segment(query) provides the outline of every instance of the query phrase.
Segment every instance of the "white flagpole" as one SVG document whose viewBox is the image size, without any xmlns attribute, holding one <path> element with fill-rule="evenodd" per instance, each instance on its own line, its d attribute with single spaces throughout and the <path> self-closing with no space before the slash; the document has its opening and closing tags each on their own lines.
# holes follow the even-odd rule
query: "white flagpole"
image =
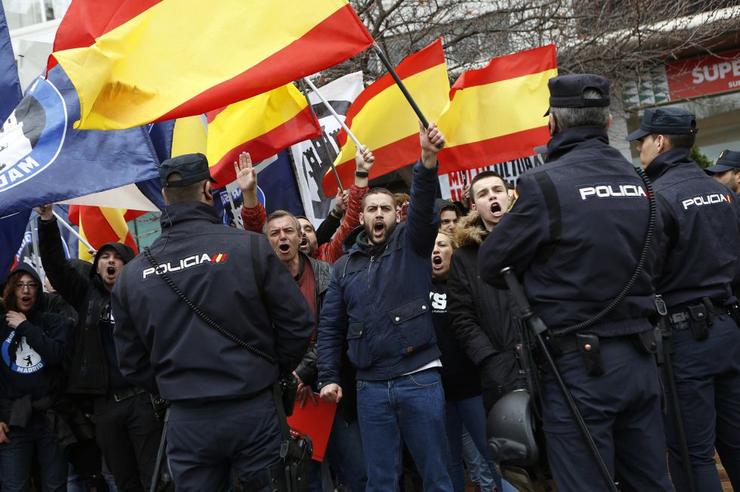
<svg viewBox="0 0 740 492">
<path fill-rule="evenodd" d="M 55 211 L 52 212 L 56 218 L 58 222 L 59 222 L 85 245 L 89 250 L 95 251 L 95 248 L 82 236 L 69 224 Z"/>
</svg>

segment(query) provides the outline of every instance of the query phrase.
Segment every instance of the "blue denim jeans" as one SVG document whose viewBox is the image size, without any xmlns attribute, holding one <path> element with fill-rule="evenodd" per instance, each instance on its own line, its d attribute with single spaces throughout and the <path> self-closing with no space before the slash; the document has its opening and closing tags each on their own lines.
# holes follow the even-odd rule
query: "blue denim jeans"
<svg viewBox="0 0 740 492">
<path fill-rule="evenodd" d="M 368 479 L 366 492 L 384 492 L 397 490 L 400 473 L 402 438 L 408 447 L 423 479 L 426 492 L 454 492 L 448 471 L 448 445 L 445 426 L 445 403 L 440 374 L 436 368 L 425 371 L 384 381 L 371 381 L 361 380 L 357 381 L 358 412 L 363 448 L 367 463 Z"/>
<path fill-rule="evenodd" d="M 61 492 L 66 490 L 67 474 L 67 462 L 59 445 L 56 436 L 50 429 L 44 417 L 40 415 L 34 415 L 26 428 L 11 427 L 8 436 L 10 442 L 0 444 L 0 487 L 3 492 L 25 492 L 29 490 L 32 464 L 34 455 L 39 464 L 41 480 L 41 489 L 45 492 Z"/>
</svg>

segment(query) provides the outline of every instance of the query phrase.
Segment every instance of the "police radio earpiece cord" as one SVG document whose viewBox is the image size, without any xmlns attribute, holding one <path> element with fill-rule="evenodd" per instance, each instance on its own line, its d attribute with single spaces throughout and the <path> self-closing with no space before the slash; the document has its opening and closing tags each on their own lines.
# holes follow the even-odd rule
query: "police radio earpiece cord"
<svg viewBox="0 0 740 492">
<path fill-rule="evenodd" d="M 551 330 L 552 336 L 564 336 L 579 332 L 591 327 L 613 311 L 625 298 L 630 292 L 638 278 L 641 274 L 650 251 L 655 230 L 656 216 L 656 200 L 653 191 L 652 184 L 650 180 L 643 169 L 639 167 L 635 167 L 636 172 L 642 180 L 645 187 L 649 205 L 649 218 L 641 252 L 636 266 L 630 278 L 616 297 L 601 311 L 588 320 L 579 323 L 568 327 L 556 330 Z"/>
</svg>

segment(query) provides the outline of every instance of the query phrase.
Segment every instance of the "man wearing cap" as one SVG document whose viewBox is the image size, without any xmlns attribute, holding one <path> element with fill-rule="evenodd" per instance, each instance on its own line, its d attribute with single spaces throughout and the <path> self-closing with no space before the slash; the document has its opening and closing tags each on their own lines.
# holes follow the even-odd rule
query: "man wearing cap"
<svg viewBox="0 0 740 492">
<path fill-rule="evenodd" d="M 740 152 L 727 150 L 724 150 L 720 155 L 715 165 L 705 169 L 705 172 L 737 194 L 740 192 Z"/>
<path fill-rule="evenodd" d="M 555 77 L 549 80 L 550 97 L 549 126 L 552 137 L 547 146 L 545 166 L 527 171 L 518 182 L 519 199 L 483 242 L 478 255 L 481 277 L 492 284 L 504 286 L 499 271 L 508 266 L 522 279 L 532 307 L 549 328 L 550 350 L 610 473 L 623 484 L 624 490 L 655 491 L 672 490 L 665 465 L 660 390 L 654 356 L 638 340 L 654 330 L 648 318 L 656 312 L 651 281 L 656 256 L 650 253 L 626 298 L 598 321 L 593 319 L 623 288 L 638 263 L 649 221 L 649 206 L 643 182 L 629 162 L 608 143 L 607 130 L 610 123 L 608 80 L 596 75 L 580 74 Z M 549 461 L 559 492 L 607 490 L 606 485 L 552 374 L 546 370 L 542 383 L 543 420 Z"/>
<path fill-rule="evenodd" d="M 672 365 L 696 490 L 718 492 L 722 490 L 714 461 L 714 452 L 716 448 L 735 490 L 740 490 L 740 330 L 731 315 L 737 316 L 736 300 L 731 289 L 740 250 L 739 228 L 734 195 L 724 186 L 707 176 L 688 156 L 697 132 L 694 115 L 680 108 L 656 108 L 645 111 L 638 130 L 628 136 L 628 140 L 635 141 L 642 165 L 653 182 L 665 226 L 661 238 L 666 250 L 662 268 L 655 282 L 656 293 L 661 294 L 667 305 L 667 323 L 671 330 L 673 346 Z M 671 476 L 678 491 L 688 490 L 688 480 L 681 465 L 675 414 L 666 418 Z"/>
<path fill-rule="evenodd" d="M 178 491 L 228 490 L 231 476 L 235 476 L 245 491 L 284 490 L 285 477 L 280 459 L 281 431 L 272 387 L 279 375 L 290 375 L 306 351 L 313 326 L 312 315 L 295 281 L 262 235 L 223 226 L 212 206 L 209 168 L 204 154 L 188 154 L 162 162 L 160 173 L 166 207 L 161 218 L 162 234 L 152 245 L 148 256 L 146 251 L 127 265 L 113 291 L 113 309 L 117 319 L 114 334 L 121 372 L 130 381 L 160 395 L 171 402 L 167 431 L 167 456 Z M 213 323 L 196 314 L 196 309 L 204 313 Z M 227 331 L 233 335 L 230 339 L 222 332 Z"/>
<path fill-rule="evenodd" d="M 105 243 L 95 254 L 93 265 L 88 275 L 81 273 L 65 259 L 58 227 L 50 204 L 39 208 L 39 248 L 44 270 L 57 293 L 78 312 L 78 321 L 74 334 L 74 345 L 68 371 L 66 392 L 80 397 L 79 401 L 92 402 L 97 443 L 120 491 L 148 491 L 154 465 L 162 425 L 156 418 L 149 394 L 146 390 L 127 381 L 119 371 L 113 338 L 114 317 L 111 310 L 111 293 L 125 264 L 132 260 L 134 253 L 128 246 L 120 243 Z"/>
</svg>

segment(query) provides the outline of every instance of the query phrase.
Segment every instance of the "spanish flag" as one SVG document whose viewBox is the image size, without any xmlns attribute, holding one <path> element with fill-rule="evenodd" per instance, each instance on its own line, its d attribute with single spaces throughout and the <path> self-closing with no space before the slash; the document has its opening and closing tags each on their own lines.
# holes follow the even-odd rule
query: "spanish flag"
<svg viewBox="0 0 740 492">
<path fill-rule="evenodd" d="M 345 122 L 361 143 L 374 152 L 376 160 L 370 174 L 370 179 L 385 175 L 420 159 L 419 128 L 418 118 L 395 83 L 390 74 L 386 74 L 367 87 L 350 106 Z M 396 68 L 397 73 L 427 119 L 432 123 L 437 120 L 449 101 L 448 95 L 450 88 L 442 42 L 438 39 L 423 49 L 405 58 Z M 334 163 L 344 187 L 351 186 L 355 169 L 354 160 L 357 148 L 354 143 L 342 129 L 337 136 L 340 151 Z M 336 178 L 331 170 L 323 178 L 324 196 L 333 196 L 337 190 Z"/>
<path fill-rule="evenodd" d="M 342 62 L 369 47 L 374 42 L 372 37 L 346 0 L 219 0 L 215 2 L 195 0 L 75 0 L 62 21 L 56 37 L 53 56 L 70 78 L 79 95 L 81 110 L 79 129 L 118 129 L 208 112 L 265 92 Z"/>
<path fill-rule="evenodd" d="M 240 152 L 249 152 L 254 163 L 261 161 L 296 143 L 320 136 L 322 132 L 321 127 L 306 99 L 291 82 L 284 86 L 231 105 L 221 110 L 208 113 L 207 155 L 212 175 L 217 181 L 219 186 L 224 186 L 235 179 L 233 163 L 237 160 Z"/>
<path fill-rule="evenodd" d="M 144 212 L 115 208 L 78 205 L 72 205 L 69 210 L 68 217 L 71 223 L 79 226 L 79 233 L 97 250 L 104 244 L 111 242 L 119 242 L 127 245 L 137 252 L 137 246 L 128 228 L 127 222 L 147 212 Z M 93 257 L 84 243 L 80 242 L 79 247 L 78 258 L 88 261 L 92 261 Z"/>
<path fill-rule="evenodd" d="M 550 78 L 557 76 L 556 50 L 554 45 L 547 45 L 542 47 L 494 58 L 483 68 L 463 73 L 452 87 L 449 106 L 439 119 L 438 126 L 448 141 L 439 156 L 441 174 L 462 169 L 473 169 L 533 154 L 534 147 L 545 144 L 549 140 L 548 119 L 542 115 L 547 111 L 549 94 L 547 83 Z"/>
</svg>

